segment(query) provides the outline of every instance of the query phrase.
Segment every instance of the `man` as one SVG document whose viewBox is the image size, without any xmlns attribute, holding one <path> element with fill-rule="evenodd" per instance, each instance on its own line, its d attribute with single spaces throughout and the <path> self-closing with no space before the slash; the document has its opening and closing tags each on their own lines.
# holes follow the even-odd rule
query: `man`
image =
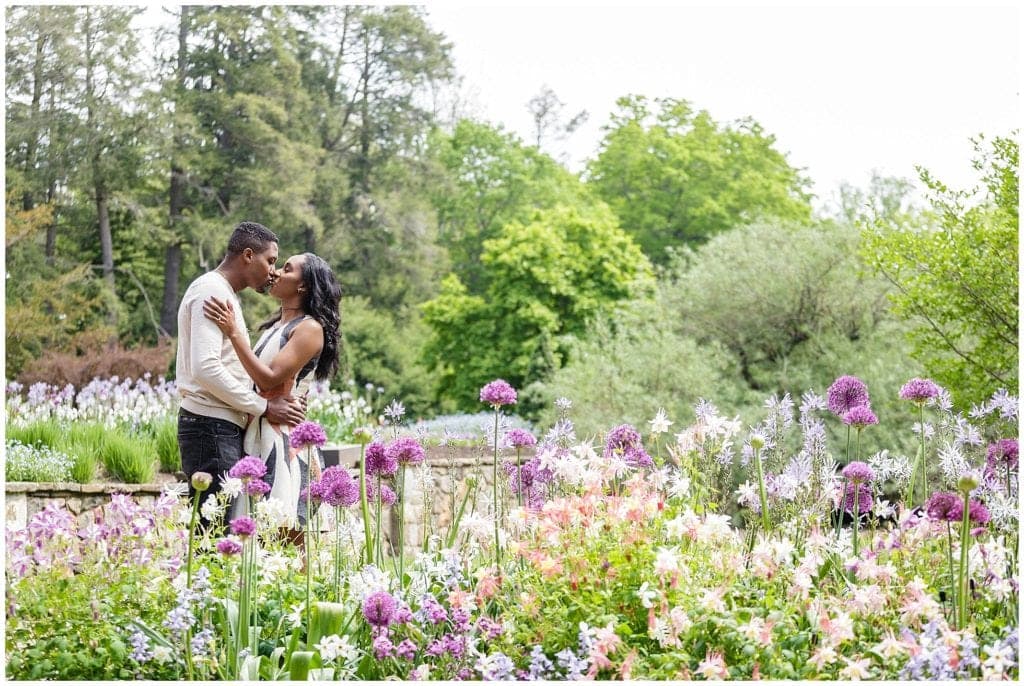
<svg viewBox="0 0 1024 686">
<path fill-rule="evenodd" d="M 220 476 L 229 470 L 242 456 L 244 428 L 252 418 L 264 415 L 272 422 L 294 425 L 304 420 L 304 406 L 297 398 L 281 397 L 268 401 L 257 394 L 230 341 L 225 338 L 216 324 L 204 315 L 203 302 L 211 296 L 233 303 L 237 327 L 248 335 L 237 294 L 246 288 L 264 291 L 275 276 L 275 266 L 278 256 L 278 238 L 263 225 L 253 222 L 242 222 L 235 227 L 228 242 L 227 253 L 216 269 L 195 279 L 186 291 L 178 311 L 178 339 L 176 378 L 181 400 L 178 423 L 178 440 L 183 470 L 189 479 L 190 497 L 195 493 L 190 479 L 195 472 L 208 472 L 213 478 L 210 488 L 200 495 L 201 503 L 221 489 Z"/>
</svg>

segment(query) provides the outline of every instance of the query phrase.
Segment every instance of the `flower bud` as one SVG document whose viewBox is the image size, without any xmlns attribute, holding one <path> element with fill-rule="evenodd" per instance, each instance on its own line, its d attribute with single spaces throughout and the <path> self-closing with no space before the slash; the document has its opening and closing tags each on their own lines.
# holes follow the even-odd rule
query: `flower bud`
<svg viewBox="0 0 1024 686">
<path fill-rule="evenodd" d="M 200 492 L 208 490 L 212 483 L 212 476 L 206 472 L 198 471 L 193 474 L 191 478 L 191 484 L 194 490 Z"/>
<path fill-rule="evenodd" d="M 963 493 L 969 493 L 979 486 L 979 481 L 976 475 L 970 471 L 961 476 L 957 483 L 958 490 Z"/>
<path fill-rule="evenodd" d="M 357 444 L 364 445 L 368 444 L 373 439 L 372 431 L 367 427 L 359 427 L 353 430 L 353 439 Z"/>
<path fill-rule="evenodd" d="M 759 450 L 764 447 L 765 441 L 764 436 L 758 433 L 753 433 L 750 437 L 750 443 L 751 447 L 755 450 Z"/>
</svg>

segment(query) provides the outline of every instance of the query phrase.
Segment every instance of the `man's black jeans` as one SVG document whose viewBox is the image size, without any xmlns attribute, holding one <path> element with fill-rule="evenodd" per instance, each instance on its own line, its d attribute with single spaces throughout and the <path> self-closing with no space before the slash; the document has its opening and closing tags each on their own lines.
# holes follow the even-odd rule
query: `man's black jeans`
<svg viewBox="0 0 1024 686">
<path fill-rule="evenodd" d="M 191 483 L 192 474 L 200 471 L 210 473 L 213 482 L 208 490 L 200 494 L 200 506 L 209 498 L 221 490 L 221 477 L 242 457 L 243 445 L 243 430 L 235 424 L 226 420 L 198 415 L 179 408 L 178 423 L 178 439 L 182 468 L 188 478 L 190 500 L 196 495 Z M 203 517 L 202 522 L 204 526 L 210 523 Z"/>
</svg>

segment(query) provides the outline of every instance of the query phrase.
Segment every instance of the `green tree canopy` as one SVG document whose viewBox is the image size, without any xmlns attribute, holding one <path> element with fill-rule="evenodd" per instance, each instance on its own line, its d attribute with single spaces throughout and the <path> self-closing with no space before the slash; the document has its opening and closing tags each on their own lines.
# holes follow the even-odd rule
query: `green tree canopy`
<svg viewBox="0 0 1024 686">
<path fill-rule="evenodd" d="M 621 226 L 639 242 L 647 256 L 660 265 L 666 263 L 668 246 L 697 245 L 715 234 L 764 216 L 791 220 L 808 220 L 811 213 L 806 180 L 775 147 L 775 138 L 750 118 L 727 127 L 716 123 L 706 111 L 695 111 L 685 100 L 657 99 L 652 103 L 642 96 L 621 97 L 596 158 L 588 165 L 588 186 L 616 212 Z"/>
<path fill-rule="evenodd" d="M 445 278 L 440 295 L 423 305 L 424 318 L 433 333 L 426 345 L 427 362 L 441 373 L 440 385 L 445 395 L 467 410 L 477 408 L 479 387 L 498 376 L 519 387 L 542 378 L 558 367 L 564 353 L 557 339 L 565 334 L 580 333 L 590 319 L 616 302 L 636 294 L 649 280 L 649 264 L 634 242 L 618 228 L 614 217 L 603 203 L 587 209 L 560 207 L 537 211 L 528 223 L 513 222 L 504 227 L 496 238 L 485 242 L 482 257 L 487 283 L 484 295 L 471 295 L 455 273 Z"/>
<path fill-rule="evenodd" d="M 1018 316 L 1019 146 L 1013 138 L 995 137 L 986 150 L 984 137 L 975 141 L 975 168 L 983 173 L 984 192 L 980 202 L 971 201 L 975 193 L 952 190 L 920 168 L 919 173 L 930 193 L 932 211 L 921 225 L 898 224 L 881 217 L 866 226 L 863 253 L 867 261 L 894 287 L 891 296 L 894 313 L 915 325 L 909 335 L 916 355 L 936 381 L 947 387 L 960 404 L 980 402 L 1000 388 L 1016 393 L 1018 382 Z"/>
</svg>

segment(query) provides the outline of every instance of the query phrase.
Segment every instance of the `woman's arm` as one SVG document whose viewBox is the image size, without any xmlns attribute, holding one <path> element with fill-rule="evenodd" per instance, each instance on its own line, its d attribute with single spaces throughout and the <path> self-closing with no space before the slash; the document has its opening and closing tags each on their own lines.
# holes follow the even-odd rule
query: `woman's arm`
<svg viewBox="0 0 1024 686">
<path fill-rule="evenodd" d="M 236 326 L 233 305 L 211 297 L 203 303 L 204 314 L 214 322 L 225 336 L 230 340 L 243 366 L 258 388 L 264 391 L 275 388 L 294 377 L 305 364 L 319 353 L 323 345 L 323 337 L 322 326 L 313 319 L 306 319 L 296 326 L 284 347 L 274 356 L 269 365 L 260 360 L 252 350 L 248 340 Z"/>
</svg>

